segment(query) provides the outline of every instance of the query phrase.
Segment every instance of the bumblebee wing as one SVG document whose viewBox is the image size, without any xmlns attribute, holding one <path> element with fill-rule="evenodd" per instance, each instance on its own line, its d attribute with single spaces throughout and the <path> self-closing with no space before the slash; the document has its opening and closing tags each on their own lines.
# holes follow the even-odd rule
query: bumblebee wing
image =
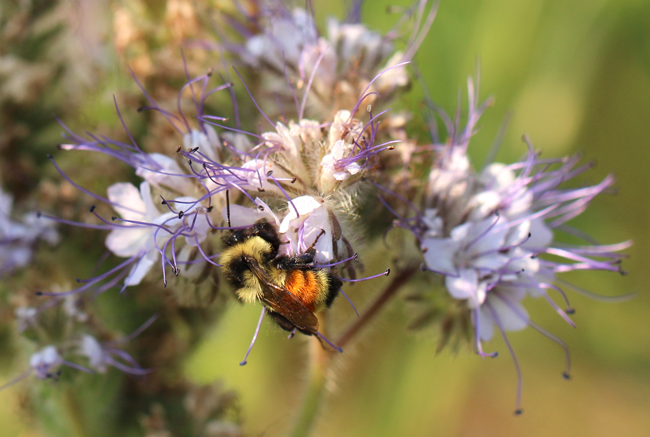
<svg viewBox="0 0 650 437">
<path fill-rule="evenodd" d="M 251 272 L 256 276 L 262 286 L 262 292 L 261 301 L 272 310 L 283 316 L 300 330 L 309 332 L 315 334 L 318 330 L 318 318 L 299 300 L 285 288 L 273 283 L 266 272 L 259 265 L 255 260 L 248 260 Z"/>
</svg>

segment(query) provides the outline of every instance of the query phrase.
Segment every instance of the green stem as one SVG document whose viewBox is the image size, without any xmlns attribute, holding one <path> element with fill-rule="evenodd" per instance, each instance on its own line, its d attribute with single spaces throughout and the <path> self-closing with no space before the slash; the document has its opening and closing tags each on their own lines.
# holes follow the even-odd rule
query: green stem
<svg viewBox="0 0 650 437">
<path fill-rule="evenodd" d="M 309 383 L 302 407 L 296 422 L 292 437 L 307 437 L 311 430 L 318 415 L 322 402 L 326 380 L 326 374 L 329 364 L 332 352 L 325 350 L 323 346 L 316 337 L 310 337 L 310 366 Z M 323 317 L 318 317 L 321 321 Z"/>
<path fill-rule="evenodd" d="M 292 437 L 307 437 L 310 432 L 319 413 L 324 395 L 324 389 L 327 380 L 326 376 L 333 352 L 326 351 L 316 337 L 311 337 L 310 346 L 310 355 L 311 359 L 309 383 L 301 411 L 297 419 L 295 428 Z M 351 326 L 345 332 L 335 344 L 340 347 L 344 346 L 378 313 L 380 309 L 396 295 L 398 290 L 404 285 L 417 270 L 417 267 L 411 267 L 398 272 L 389 285 Z M 323 318 L 319 317 L 322 327 L 324 324 Z"/>
<path fill-rule="evenodd" d="M 64 390 L 62 402 L 64 410 L 69 426 L 70 436 L 77 437 L 86 437 L 89 435 L 86 429 L 82 415 L 82 408 L 72 388 L 69 387 Z"/>
</svg>

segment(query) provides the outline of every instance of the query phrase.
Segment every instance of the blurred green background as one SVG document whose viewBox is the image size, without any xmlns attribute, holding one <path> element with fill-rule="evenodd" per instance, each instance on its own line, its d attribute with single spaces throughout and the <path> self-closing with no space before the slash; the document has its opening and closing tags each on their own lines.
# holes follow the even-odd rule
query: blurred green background
<svg viewBox="0 0 650 437">
<path fill-rule="evenodd" d="M 624 265 L 629 276 L 588 272 L 563 276 L 584 288 L 609 296 L 637 292 L 637 298 L 623 303 L 601 303 L 571 293 L 577 330 L 567 326 L 545 302 L 528 299 L 524 303 L 535 321 L 569 343 L 573 361 L 571 381 L 562 380 L 563 356 L 560 348 L 530 329 L 509 334 L 524 374 L 523 416 L 513 416 L 517 375 L 502 340 L 496 339 L 484 347 L 501 352 L 499 358 L 482 360 L 469 351 L 435 353 L 435 337 L 427 331 L 415 335 L 404 332 L 409 319 L 405 304 L 397 299 L 335 363 L 325 407 L 319 419 L 314 436 L 419 436 L 442 435 L 465 436 L 569 436 L 650 435 L 650 307 L 648 262 L 650 203 L 650 28 L 650 2 L 639 0 L 545 1 L 525 0 L 442 0 L 434 25 L 415 59 L 434 101 L 451 113 L 455 109 L 459 90 L 465 95 L 466 77 L 473 74 L 479 57 L 481 68 L 481 98 L 494 94 L 497 103 L 484 116 L 469 150 L 475 166 L 480 167 L 501 122 L 510 110 L 514 114 L 497 160 L 510 163 L 525 152 L 520 136 L 527 132 L 545 157 L 563 156 L 579 151 L 599 164 L 586 178 L 594 183 L 612 171 L 617 177 L 617 194 L 598 197 L 587 212 L 572 223 L 605 244 L 631 239 L 635 242 Z M 195 382 L 209 382 L 222 378 L 228 388 L 239 391 L 247 435 L 284 436 L 299 408 L 306 376 L 307 350 L 304 337 L 289 342 L 266 323 L 247 367 L 239 367 L 259 315 L 257 307 L 232 305 L 219 325 L 193 355 L 187 357 L 187 372 Z M 20 415 L 17 390 L 0 391 L 0 436 L 39 436 Z M 114 52 L 107 55 L 107 81 L 96 86 L 103 110 L 110 107 L 110 87 L 120 87 L 129 80 Z M 397 0 L 367 1 L 362 14 L 369 27 L 385 30 L 397 18 L 386 9 Z M 344 7 L 315 3 L 320 20 L 330 13 L 341 15 Z M 414 112 L 420 112 L 421 95 L 416 86 L 407 101 Z M 348 312 L 334 321 L 333 333 L 350 318 Z M 360 308 L 370 296 L 358 297 L 351 295 Z M 58 131 L 42 140 L 56 145 Z M 105 15 L 110 22 L 111 4 L 104 2 Z"/>
</svg>

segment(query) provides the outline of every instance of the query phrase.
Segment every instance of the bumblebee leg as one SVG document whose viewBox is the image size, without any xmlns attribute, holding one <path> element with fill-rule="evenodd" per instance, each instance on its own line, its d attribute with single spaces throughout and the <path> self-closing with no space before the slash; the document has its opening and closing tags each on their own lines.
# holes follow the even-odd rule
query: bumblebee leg
<svg viewBox="0 0 650 437">
<path fill-rule="evenodd" d="M 325 230 L 323 229 L 321 229 L 321 231 L 316 238 L 309 248 L 308 248 L 303 252 L 307 253 L 312 252 L 310 251 L 314 250 L 315 245 L 323 234 L 325 234 Z"/>
<path fill-rule="evenodd" d="M 260 328 L 266 312 L 266 308 L 264 307 L 263 307 L 257 326 L 251 343 L 246 353 L 245 358 L 240 364 L 240 366 L 243 366 L 247 364 L 247 359 L 255 343 L 260 330 Z"/>
<path fill-rule="evenodd" d="M 287 319 L 279 313 L 270 311 L 269 314 L 280 327 L 284 330 L 292 333 L 296 331 L 297 327 Z M 311 334 L 306 334 L 309 335 Z"/>
</svg>

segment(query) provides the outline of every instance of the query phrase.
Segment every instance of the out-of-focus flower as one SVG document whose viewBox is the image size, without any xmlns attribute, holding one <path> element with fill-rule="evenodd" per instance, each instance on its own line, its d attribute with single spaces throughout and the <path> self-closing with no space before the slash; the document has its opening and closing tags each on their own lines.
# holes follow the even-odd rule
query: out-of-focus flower
<svg viewBox="0 0 650 437">
<path fill-rule="evenodd" d="M 122 350 L 111 345 L 114 343 L 100 343 L 91 335 L 85 334 L 80 338 L 78 353 L 88 358 L 90 368 L 102 373 L 106 372 L 108 366 L 114 367 L 126 373 L 137 375 L 143 375 L 151 372 L 146 369 L 142 369 L 129 354 Z M 125 362 L 118 361 L 120 359 Z"/>
<path fill-rule="evenodd" d="M 54 346 L 50 345 L 40 351 L 33 354 L 30 358 L 29 364 L 36 377 L 42 380 L 53 377 L 56 373 L 58 369 L 64 362 L 57 350 Z"/>
<path fill-rule="evenodd" d="M 131 375 L 143 375 L 149 373 L 149 369 L 144 369 L 125 351 L 117 346 L 136 337 L 146 329 L 156 320 L 157 316 L 153 316 L 134 332 L 120 339 L 106 342 L 100 342 L 92 335 L 87 332 L 97 324 L 89 324 L 87 315 L 83 320 L 78 317 L 71 316 L 67 319 L 62 317 L 49 317 L 55 321 L 47 327 L 51 331 L 47 335 L 55 335 L 65 337 L 56 344 L 49 344 L 31 355 L 29 361 L 29 369 L 0 388 L 1 390 L 20 381 L 32 374 L 41 380 L 49 379 L 58 380 L 63 366 L 89 373 L 96 371 L 100 373 L 105 373 L 109 365 Z M 37 308 L 16 309 L 17 315 L 24 317 L 28 314 L 30 318 L 30 327 L 36 327 L 36 337 L 43 337 L 46 331 L 45 326 L 38 317 L 42 315 Z M 86 357 L 88 360 L 89 368 L 70 360 L 80 355 Z M 70 304 L 64 302 L 63 312 L 67 314 L 69 309 L 64 308 Z M 65 299 L 53 299 L 49 302 L 60 303 Z M 66 301 L 70 298 L 75 296 L 67 296 Z M 45 305 L 51 308 L 54 305 Z"/>
<path fill-rule="evenodd" d="M 299 112 L 300 118 L 306 103 L 312 112 L 321 116 L 329 116 L 332 112 L 346 107 L 351 108 L 362 94 L 369 98 L 365 103 L 372 103 L 379 93 L 383 105 L 398 90 L 403 89 L 410 83 L 405 66 L 413 57 L 432 23 L 437 9 L 437 4 L 429 5 L 427 0 L 420 0 L 403 15 L 403 26 L 411 16 L 414 25 L 404 51 L 397 51 L 393 43 L 400 31 L 394 30 L 384 35 L 369 29 L 359 21 L 360 3 L 355 1 L 346 23 L 332 17 L 328 21 L 326 34 L 320 34 L 311 11 L 300 8 L 289 9 L 282 1 L 256 1 L 256 15 L 245 17 L 245 24 L 229 21 L 233 28 L 244 38 L 243 42 L 232 41 L 225 35 L 221 35 L 221 40 L 217 45 L 230 51 L 259 72 L 261 97 L 273 102 L 265 106 L 275 105 L 275 97 L 287 103 L 294 101 L 298 92 L 305 92 L 306 100 L 301 106 Z"/>
<path fill-rule="evenodd" d="M 21 221 L 14 221 L 11 217 L 13 206 L 13 197 L 0 189 L 0 277 L 17 268 L 25 267 L 32 259 L 34 247 L 39 240 L 43 240 L 52 245 L 58 244 L 59 236 L 55 228 L 55 224 L 50 221 L 41 218 L 38 214 L 31 212 L 24 215 Z"/>
</svg>

